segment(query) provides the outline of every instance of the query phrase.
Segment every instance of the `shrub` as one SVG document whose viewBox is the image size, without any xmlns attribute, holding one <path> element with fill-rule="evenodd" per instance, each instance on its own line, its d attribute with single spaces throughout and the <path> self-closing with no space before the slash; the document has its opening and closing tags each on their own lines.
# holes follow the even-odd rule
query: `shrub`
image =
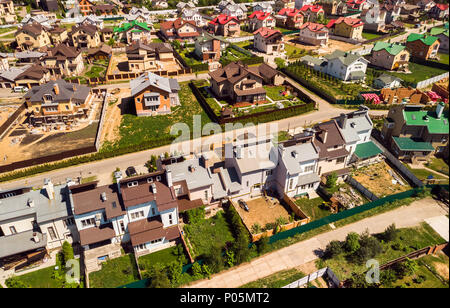
<svg viewBox="0 0 450 308">
<path fill-rule="evenodd" d="M 250 255 L 249 244 L 249 238 L 243 233 L 241 233 L 237 238 L 235 242 L 232 247 L 235 255 L 236 264 L 240 264 L 249 260 Z"/>
<path fill-rule="evenodd" d="M 197 263 L 194 263 L 191 269 L 193 278 L 196 280 L 202 279 L 203 278 L 203 274 L 201 265 L 196 262 Z"/>
<path fill-rule="evenodd" d="M 5 282 L 6 286 L 9 288 L 28 288 L 31 287 L 25 284 L 25 283 L 18 279 L 18 277 L 12 276 L 14 277 L 8 278 Z"/>
<path fill-rule="evenodd" d="M 262 227 L 257 223 L 256 223 L 252 225 L 251 230 L 253 234 L 258 234 L 262 232 Z"/>
<path fill-rule="evenodd" d="M 222 248 L 216 245 L 211 248 L 211 249 L 208 254 L 204 257 L 204 263 L 208 265 L 212 272 L 216 273 L 221 271 L 224 267 L 224 261 L 222 257 Z"/>
<path fill-rule="evenodd" d="M 347 235 L 346 240 L 344 246 L 346 251 L 352 253 L 353 253 L 359 249 L 360 247 L 359 238 L 359 234 L 356 233 L 356 232 L 352 232 Z"/>
<path fill-rule="evenodd" d="M 343 245 L 340 241 L 334 240 L 335 241 L 331 241 L 326 247 L 324 254 L 324 258 L 332 258 L 336 256 L 337 256 L 343 252 Z"/>
<path fill-rule="evenodd" d="M 337 189 L 337 185 L 336 187 L 337 182 L 337 178 L 338 178 L 336 173 L 334 172 L 327 176 L 326 183 L 326 187 L 328 191 L 332 193 L 336 191 Z"/>
<path fill-rule="evenodd" d="M 155 266 L 151 268 L 151 269 L 147 274 L 147 278 L 151 279 L 150 280 L 150 283 L 149 288 L 169 288 L 171 287 L 171 283 L 168 277 L 167 271 L 163 268 L 159 266 Z"/>
<path fill-rule="evenodd" d="M 260 238 L 260 239 L 256 244 L 257 246 L 258 254 L 261 255 L 268 251 L 270 243 L 270 238 L 266 236 L 264 236 Z"/>
<path fill-rule="evenodd" d="M 74 259 L 74 251 L 72 246 L 66 241 L 65 241 L 62 246 L 63 263 L 64 265 L 70 260 Z"/>
<path fill-rule="evenodd" d="M 205 206 L 201 206 L 201 207 L 193 209 L 186 211 L 187 219 L 188 217 L 188 222 L 191 224 L 195 224 L 204 220 L 205 218 Z"/>
<path fill-rule="evenodd" d="M 386 242 L 392 241 L 396 239 L 398 234 L 398 229 L 397 231 L 396 227 L 394 222 L 393 224 L 389 225 L 385 230 L 382 235 L 382 237 Z"/>
</svg>

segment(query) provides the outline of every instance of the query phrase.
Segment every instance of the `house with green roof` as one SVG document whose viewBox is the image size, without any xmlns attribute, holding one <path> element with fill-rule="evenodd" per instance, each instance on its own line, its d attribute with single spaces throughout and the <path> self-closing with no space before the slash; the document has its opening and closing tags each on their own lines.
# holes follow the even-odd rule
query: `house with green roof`
<svg viewBox="0 0 450 308">
<path fill-rule="evenodd" d="M 391 147 L 392 151 L 400 158 L 412 161 L 419 160 L 426 160 L 430 154 L 442 153 L 448 145 L 449 131 L 449 114 L 445 107 L 445 103 L 439 102 L 434 110 L 424 110 L 422 105 L 396 105 L 391 108 L 385 121 L 382 132 L 382 136 Z"/>
<path fill-rule="evenodd" d="M 447 28 L 439 27 L 435 27 L 430 30 L 430 34 L 439 38 L 440 44 L 439 51 L 448 53 L 449 51 L 449 29 Z"/>
<path fill-rule="evenodd" d="M 370 63 L 375 66 L 383 68 L 390 71 L 395 70 L 404 70 L 408 68 L 410 53 L 404 45 L 396 43 L 390 43 L 382 41 L 378 41 L 374 46 L 370 58 Z"/>
<path fill-rule="evenodd" d="M 152 26 L 144 22 L 140 22 L 136 20 L 130 22 L 126 22 L 122 23 L 120 27 L 115 27 L 113 30 L 113 34 L 116 40 L 120 40 L 129 44 L 133 41 L 139 40 L 142 41 L 150 42 L 152 37 L 151 36 L 155 31 Z"/>
<path fill-rule="evenodd" d="M 436 36 L 414 33 L 412 33 L 407 37 L 406 46 L 411 53 L 411 57 L 420 59 L 424 60 L 428 60 L 430 58 L 436 58 L 440 45 L 440 39 Z"/>
</svg>

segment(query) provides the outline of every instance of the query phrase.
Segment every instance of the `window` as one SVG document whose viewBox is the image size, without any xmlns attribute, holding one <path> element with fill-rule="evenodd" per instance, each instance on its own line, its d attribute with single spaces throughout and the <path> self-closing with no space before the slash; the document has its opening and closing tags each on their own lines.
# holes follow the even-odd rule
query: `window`
<svg viewBox="0 0 450 308">
<path fill-rule="evenodd" d="M 90 218 L 90 219 L 83 220 L 81 221 L 82 227 L 87 227 L 95 224 L 95 220 L 94 218 Z"/>
<path fill-rule="evenodd" d="M 50 236 L 51 240 L 53 240 L 57 238 L 56 235 L 56 234 L 53 227 L 48 227 L 48 232 Z"/>
<path fill-rule="evenodd" d="M 172 225 L 173 223 L 172 214 L 169 214 L 169 224 Z"/>
<path fill-rule="evenodd" d="M 289 182 L 289 189 L 291 190 L 293 186 L 293 179 L 290 179 Z"/>
<path fill-rule="evenodd" d="M 125 233 L 125 228 L 123 220 L 121 221 L 120 222 L 120 227 L 122 232 Z"/>
<path fill-rule="evenodd" d="M 340 157 L 342 158 L 338 158 L 336 161 L 336 164 L 339 164 L 344 162 L 345 161 L 345 157 Z"/>
<path fill-rule="evenodd" d="M 161 176 L 157 176 L 156 179 L 158 182 L 161 181 Z"/>
<path fill-rule="evenodd" d="M 11 226 L 9 227 L 11 234 L 16 234 L 17 232 L 14 226 Z"/>
<path fill-rule="evenodd" d="M 267 170 L 266 172 L 266 176 L 268 176 L 272 175 L 273 171 L 274 170 Z"/>
<path fill-rule="evenodd" d="M 205 200 L 206 200 L 210 199 L 208 197 L 208 192 L 206 189 L 204 192 Z"/>
<path fill-rule="evenodd" d="M 74 224 L 74 220 L 73 218 L 69 218 L 63 221 L 65 227 L 70 226 Z"/>
<path fill-rule="evenodd" d="M 156 212 L 155 208 L 151 208 L 152 216 L 155 216 L 156 214 Z"/>
<path fill-rule="evenodd" d="M 138 186 L 138 181 L 135 181 L 127 183 L 127 186 L 130 187 Z"/>
<path fill-rule="evenodd" d="M 131 213 L 131 218 L 133 219 L 137 219 L 141 217 L 144 217 L 144 212 L 142 211 L 137 212 Z"/>
<path fill-rule="evenodd" d="M 147 183 L 152 183 L 153 182 L 153 178 L 151 177 L 149 178 L 147 178 Z"/>
<path fill-rule="evenodd" d="M 310 165 L 312 166 L 306 166 L 304 170 L 304 172 L 310 172 L 314 171 L 314 165 Z"/>
</svg>

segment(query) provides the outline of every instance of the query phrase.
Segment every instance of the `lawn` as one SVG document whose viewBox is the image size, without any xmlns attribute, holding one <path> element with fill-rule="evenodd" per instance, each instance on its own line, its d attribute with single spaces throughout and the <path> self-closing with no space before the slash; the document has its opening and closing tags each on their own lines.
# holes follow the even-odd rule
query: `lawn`
<svg viewBox="0 0 450 308">
<path fill-rule="evenodd" d="M 243 59 L 250 57 L 249 56 L 230 47 L 227 47 L 225 51 L 222 52 L 221 61 L 222 59 L 232 61 L 237 61 Z"/>
<path fill-rule="evenodd" d="M 104 76 L 103 72 L 104 73 L 106 69 L 106 67 L 93 65 L 89 71 L 85 73 L 85 77 L 91 78 L 95 78 L 102 77 Z"/>
<path fill-rule="evenodd" d="M 290 59 L 299 58 L 305 56 L 307 52 L 305 49 L 302 49 L 292 45 L 285 43 L 285 50 L 288 58 Z"/>
<path fill-rule="evenodd" d="M 414 251 L 428 246 L 442 243 L 446 241 L 438 234 L 426 223 L 422 223 L 420 226 L 409 228 L 404 228 L 398 229 L 398 234 L 396 239 L 390 242 L 380 242 L 383 248 L 383 252 L 375 257 L 378 262 L 381 265 Z M 340 280 L 344 280 L 351 277 L 352 272 L 363 273 L 367 270 L 365 264 L 357 264 L 350 261 L 348 253 L 343 253 L 331 259 L 320 259 L 319 263 L 320 267 L 329 266 Z"/>
<path fill-rule="evenodd" d="M 252 48 L 253 46 L 253 41 L 252 41 L 246 40 L 248 41 L 244 41 L 235 43 L 233 44 L 244 49 L 248 49 L 247 50 Z"/>
<path fill-rule="evenodd" d="M 288 99 L 279 92 L 285 91 L 285 87 L 283 86 L 263 86 L 266 91 L 266 95 L 271 99 L 274 101 L 278 101 Z"/>
<path fill-rule="evenodd" d="M 146 146 L 149 144 L 156 146 L 170 143 L 176 136 L 170 136 L 171 127 L 176 123 L 185 123 L 189 126 L 192 135 L 193 119 L 194 115 L 201 115 L 202 126 L 206 123 L 210 122 L 210 120 L 195 98 L 187 82 L 179 84 L 181 88 L 179 95 L 181 106 L 173 107 L 171 114 L 165 115 L 160 115 L 149 117 L 136 117 L 134 106 L 130 101 L 127 106 L 129 110 L 123 115 L 121 124 L 119 128 L 120 139 L 113 144 L 106 144 L 105 149 L 113 150 L 119 148 L 125 148 L 139 145 Z"/>
<path fill-rule="evenodd" d="M 365 40 L 367 40 L 375 39 L 381 36 L 380 34 L 371 33 L 364 32 L 363 31 L 362 36 Z"/>
<path fill-rule="evenodd" d="M 414 84 L 419 82 L 441 74 L 442 74 L 448 71 L 446 70 L 418 64 L 410 61 L 408 67 L 412 74 L 408 74 L 396 72 L 385 72 L 380 70 L 380 72 L 386 73 L 400 78 L 406 82 L 412 83 Z"/>
<path fill-rule="evenodd" d="M 178 50 L 178 52 L 183 59 L 185 60 L 188 65 L 192 65 L 201 64 L 203 63 L 201 61 L 197 59 L 196 55 L 194 53 L 194 48 L 185 48 L 181 50 Z"/>
<path fill-rule="evenodd" d="M 25 284 L 31 288 L 62 288 L 62 281 L 54 279 L 52 277 L 54 271 L 54 267 L 52 266 L 47 268 L 42 269 L 26 274 L 17 277 L 17 279 Z"/>
<path fill-rule="evenodd" d="M 409 170 L 420 180 L 423 181 L 427 179 L 430 175 L 432 175 L 434 179 L 447 179 L 443 176 L 427 170 L 425 169 L 414 169 L 412 168 L 408 165 L 406 165 Z"/>
<path fill-rule="evenodd" d="M 234 239 L 229 226 L 225 218 L 224 212 L 221 211 L 211 218 L 202 220 L 194 224 L 188 224 L 184 226 L 184 230 L 189 241 L 193 249 L 191 252 L 192 258 L 200 258 L 204 255 L 208 254 L 213 245 L 218 245 L 222 248 L 228 242 L 233 242 Z"/>
<path fill-rule="evenodd" d="M 402 279 L 400 279 L 393 283 L 391 287 L 394 288 L 402 286 L 408 288 L 448 288 L 449 285 L 445 283 L 440 279 L 429 269 L 428 269 L 426 265 L 430 266 L 428 257 L 434 257 L 431 255 L 418 259 L 418 264 L 419 264 L 418 268 L 413 275 L 407 276 Z M 418 281 L 414 278 L 421 277 L 424 281 Z M 448 268 L 448 261 L 447 266 Z"/>
<path fill-rule="evenodd" d="M 303 198 L 297 199 L 295 202 L 299 207 L 307 216 L 311 218 L 311 221 L 317 220 L 330 215 L 332 214 L 329 209 L 328 209 L 324 206 L 323 205 L 324 201 L 322 198 L 318 197 L 318 198 L 311 199 Z"/>
<path fill-rule="evenodd" d="M 17 27 L 9 27 L 7 28 L 0 28 L 0 37 L 1 35 L 1 34 L 6 33 L 8 32 L 17 30 Z M 3 36 L 2 38 L 4 38 Z"/>
<path fill-rule="evenodd" d="M 438 55 L 440 59 L 439 61 L 435 61 L 443 64 L 449 65 L 449 54 L 447 53 L 439 53 Z"/>
<path fill-rule="evenodd" d="M 161 250 L 139 257 L 138 261 L 140 268 L 147 268 L 154 264 L 162 264 L 166 265 L 176 261 L 180 261 L 184 265 L 188 264 L 188 260 L 185 252 L 182 245 L 178 244 L 180 245 L 171 247 Z"/>
<path fill-rule="evenodd" d="M 449 175 L 449 167 L 448 165 L 443 159 L 439 158 L 433 158 L 426 166 L 431 169 L 444 174 Z"/>
<path fill-rule="evenodd" d="M 284 270 L 263 278 L 257 280 L 246 284 L 239 288 L 281 288 L 306 276 L 305 274 L 301 272 L 296 269 L 291 269 L 287 270 Z"/>
<path fill-rule="evenodd" d="M 278 30 L 282 33 L 288 32 L 292 31 L 292 30 L 284 28 L 278 27 L 273 28 L 276 30 Z"/>
<path fill-rule="evenodd" d="M 102 264 L 102 270 L 95 272 L 89 274 L 90 288 L 113 288 L 128 284 L 135 281 L 139 280 L 138 270 L 135 262 L 133 254 L 127 254 L 127 255 L 114 259 L 108 261 Z"/>
</svg>

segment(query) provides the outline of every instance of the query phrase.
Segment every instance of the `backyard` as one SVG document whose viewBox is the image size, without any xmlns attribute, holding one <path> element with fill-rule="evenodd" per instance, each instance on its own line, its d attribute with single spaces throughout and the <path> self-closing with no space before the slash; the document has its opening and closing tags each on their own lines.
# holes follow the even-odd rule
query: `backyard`
<svg viewBox="0 0 450 308">
<path fill-rule="evenodd" d="M 44 268 L 30 273 L 14 277 L 19 281 L 31 288 L 62 288 L 63 283 L 61 280 L 57 280 L 52 278 L 54 271 L 54 267 L 52 266 L 50 267 Z"/>
<path fill-rule="evenodd" d="M 188 260 L 186 252 L 185 252 L 182 244 L 178 244 L 177 246 L 174 246 L 161 250 L 142 256 L 138 258 L 139 268 L 143 271 L 147 270 L 147 269 L 156 264 L 164 265 L 168 265 L 173 262 L 180 262 L 183 266 L 188 264 Z"/>
<path fill-rule="evenodd" d="M 380 34 L 372 33 L 364 32 L 363 31 L 362 36 L 365 40 L 370 40 L 375 39 L 381 36 Z"/>
<path fill-rule="evenodd" d="M 296 269 L 291 269 L 287 270 L 284 270 L 263 278 L 257 280 L 246 284 L 239 288 L 281 288 L 295 281 L 305 277 L 304 273 Z"/>
<path fill-rule="evenodd" d="M 186 233 L 186 237 L 192 248 L 190 252 L 194 259 L 199 259 L 209 254 L 213 245 L 217 245 L 221 247 L 225 246 L 226 243 L 230 242 L 230 243 L 234 242 L 234 238 L 231 232 L 230 227 L 225 218 L 224 212 L 220 211 L 214 216 L 208 219 L 204 219 L 188 224 L 184 225 L 184 232 Z"/>
<path fill-rule="evenodd" d="M 407 74 L 398 72 L 385 72 L 381 70 L 376 70 L 400 78 L 406 82 L 411 84 L 415 84 L 419 82 L 447 72 L 447 70 L 419 64 L 413 62 L 409 62 L 408 67 L 411 72 Z"/>
<path fill-rule="evenodd" d="M 409 164 L 405 164 L 407 167 L 419 180 L 424 181 L 431 178 L 432 179 L 440 180 L 437 182 L 440 184 L 447 184 L 449 183 L 448 178 L 444 177 L 445 176 L 430 171 L 422 168 L 412 168 Z"/>
<path fill-rule="evenodd" d="M 439 158 L 432 158 L 428 164 L 426 164 L 427 167 L 431 169 L 444 174 L 448 176 L 449 174 L 449 167 L 448 165 L 443 159 Z"/>
<path fill-rule="evenodd" d="M 311 221 L 317 220 L 330 215 L 332 214 L 329 208 L 325 205 L 325 201 L 320 197 L 319 197 L 312 199 L 304 198 L 300 198 L 295 201 L 295 202 L 300 209 L 309 217 L 310 217 Z"/>
<path fill-rule="evenodd" d="M 128 254 L 121 257 L 109 260 L 102 264 L 102 270 L 95 272 L 89 273 L 90 288 L 115 288 L 139 280 L 139 276 L 138 271 L 133 254 Z"/>
</svg>

